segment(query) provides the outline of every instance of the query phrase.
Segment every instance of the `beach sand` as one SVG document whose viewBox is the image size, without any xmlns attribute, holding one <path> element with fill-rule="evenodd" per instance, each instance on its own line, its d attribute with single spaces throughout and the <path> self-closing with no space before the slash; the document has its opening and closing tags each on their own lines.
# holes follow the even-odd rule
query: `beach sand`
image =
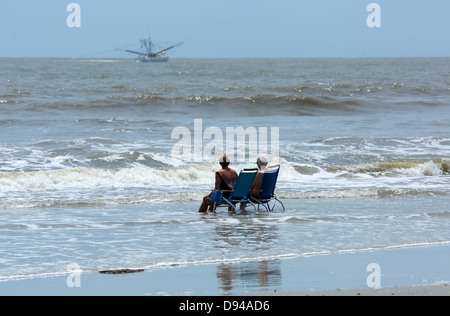
<svg viewBox="0 0 450 316">
<path fill-rule="evenodd" d="M 264 260 L 248 262 L 207 263 L 203 264 L 165 267 L 131 274 L 103 274 L 96 272 L 85 272 L 73 275 L 12 280 L 0 282 L 0 295 L 5 296 L 13 295 L 28 296 L 128 296 L 310 296 L 417 296 L 450 296 L 450 244 L 434 246 L 421 246 L 415 247 L 315 255 L 291 258 Z M 379 281 L 380 289 L 370 288 L 376 281 Z M 372 262 L 379 267 L 378 271 L 370 269 Z"/>
<path fill-rule="evenodd" d="M 284 293 L 280 296 L 450 296 L 450 286 L 447 284 L 437 286 L 410 286 L 389 288 L 379 289 L 360 289 L 344 290 L 338 289 L 330 291 L 324 291 L 292 293 Z"/>
</svg>

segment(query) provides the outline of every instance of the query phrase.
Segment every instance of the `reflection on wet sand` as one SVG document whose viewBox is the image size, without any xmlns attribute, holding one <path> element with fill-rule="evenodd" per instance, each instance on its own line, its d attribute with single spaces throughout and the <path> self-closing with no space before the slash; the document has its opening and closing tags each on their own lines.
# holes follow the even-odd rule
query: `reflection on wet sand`
<svg viewBox="0 0 450 316">
<path fill-rule="evenodd" d="M 281 285 L 281 261 L 264 259 L 258 260 L 256 257 L 255 260 L 250 259 L 246 261 L 235 263 L 227 263 L 219 264 L 217 269 L 218 287 L 222 290 L 224 295 L 233 293 L 233 290 L 240 289 L 246 292 L 252 293 L 265 292 L 277 286 Z M 257 251 L 261 251 L 269 249 L 276 246 L 277 236 L 277 228 L 271 225 L 253 223 L 250 225 L 245 219 L 233 224 L 221 224 L 216 227 L 216 247 L 221 249 L 223 253 L 229 254 L 236 246 L 248 248 L 248 253 L 253 254 Z"/>
<path fill-rule="evenodd" d="M 217 276 L 219 283 L 219 288 L 223 291 L 223 295 L 232 294 L 234 289 L 239 288 L 248 293 L 256 293 L 273 292 L 282 284 L 281 269 L 281 260 L 264 260 L 262 261 L 243 262 L 239 263 L 225 264 L 218 265 L 217 272 Z"/>
</svg>

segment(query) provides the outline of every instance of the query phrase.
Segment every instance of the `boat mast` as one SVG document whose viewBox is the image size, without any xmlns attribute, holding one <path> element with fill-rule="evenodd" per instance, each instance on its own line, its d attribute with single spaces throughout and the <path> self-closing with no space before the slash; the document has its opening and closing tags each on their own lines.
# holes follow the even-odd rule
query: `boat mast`
<svg viewBox="0 0 450 316">
<path fill-rule="evenodd" d="M 145 40 L 141 40 L 141 48 L 146 50 L 148 55 L 148 56 L 152 56 L 153 55 L 152 50 L 152 46 L 151 39 L 143 39 Z"/>
</svg>

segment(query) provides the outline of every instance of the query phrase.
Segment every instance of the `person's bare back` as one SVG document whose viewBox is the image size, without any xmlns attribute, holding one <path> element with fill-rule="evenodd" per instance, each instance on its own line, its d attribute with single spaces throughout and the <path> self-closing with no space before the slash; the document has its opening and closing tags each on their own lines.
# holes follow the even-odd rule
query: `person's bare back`
<svg viewBox="0 0 450 316">
<path fill-rule="evenodd" d="M 215 173 L 215 186 L 214 191 L 220 189 L 223 191 L 231 191 L 236 183 L 238 176 L 237 172 L 235 170 L 228 167 L 230 162 L 230 161 L 227 155 L 224 154 L 218 159 L 222 169 Z M 205 213 L 209 207 L 210 212 L 214 211 L 214 204 L 215 203 L 211 202 L 212 193 L 208 194 L 210 195 L 205 196 L 199 210 L 200 213 Z M 223 196 L 228 197 L 232 192 L 224 192 Z M 229 211 L 231 208 L 229 206 Z"/>
<path fill-rule="evenodd" d="M 218 171 L 216 174 L 216 177 L 215 190 L 221 188 L 222 190 L 225 189 L 231 190 L 236 182 L 238 175 L 236 171 L 232 169 L 227 167 Z M 227 184 L 225 185 L 229 188 L 225 188 L 222 183 Z"/>
</svg>

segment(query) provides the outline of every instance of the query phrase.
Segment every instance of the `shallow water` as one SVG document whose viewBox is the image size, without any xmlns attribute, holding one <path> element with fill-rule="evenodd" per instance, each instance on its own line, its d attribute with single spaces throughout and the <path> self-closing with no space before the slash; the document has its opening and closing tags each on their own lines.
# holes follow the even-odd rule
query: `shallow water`
<svg viewBox="0 0 450 316">
<path fill-rule="evenodd" d="M 167 64 L 141 64 L 127 60 L 17 59 L 0 59 L 0 280 L 66 273 L 67 264 L 76 263 L 88 271 L 121 268 L 153 268 L 214 262 L 249 262 L 317 254 L 449 243 L 450 155 L 450 94 L 449 59 L 261 60 L 172 60 Z M 279 157 L 272 157 L 270 142 L 267 153 L 272 163 L 282 165 L 276 193 L 285 203 L 287 211 L 270 214 L 235 216 L 222 211 L 217 216 L 196 214 L 201 199 L 211 189 L 217 165 L 214 158 L 226 150 L 226 128 L 255 128 L 260 141 L 265 127 L 269 142 L 274 141 L 272 130 L 279 129 Z M 182 161 L 173 156 L 172 150 L 180 139 L 171 137 L 175 128 L 182 127 L 196 134 L 195 120 L 201 120 L 202 155 L 212 139 L 205 136 L 209 127 L 218 133 L 223 148 L 216 148 L 217 153 Z M 248 138 L 242 145 L 233 142 L 236 153 L 232 167 L 238 170 L 252 166 L 257 146 Z M 237 161 L 242 152 L 244 161 Z"/>
</svg>

